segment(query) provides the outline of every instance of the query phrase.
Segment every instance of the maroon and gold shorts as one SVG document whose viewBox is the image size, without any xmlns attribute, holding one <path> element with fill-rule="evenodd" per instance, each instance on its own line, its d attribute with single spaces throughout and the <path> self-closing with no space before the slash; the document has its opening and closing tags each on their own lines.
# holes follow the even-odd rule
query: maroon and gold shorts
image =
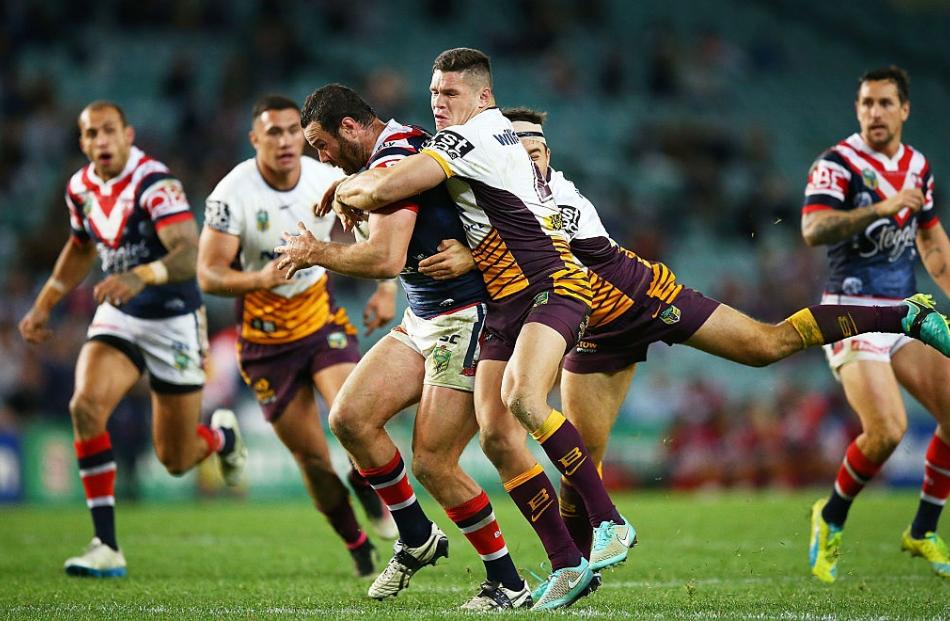
<svg viewBox="0 0 950 621">
<path fill-rule="evenodd" d="M 576 346 L 564 359 L 564 370 L 578 374 L 614 372 L 647 359 L 647 350 L 652 343 L 662 341 L 670 345 L 681 343 L 687 340 L 702 326 L 721 303 L 687 287 L 683 288 L 670 304 L 655 298 L 639 300 L 627 312 L 608 324 L 591 328 L 581 337 Z"/>
<path fill-rule="evenodd" d="M 301 388 L 313 386 L 313 375 L 326 368 L 341 363 L 357 363 L 360 358 L 359 348 L 355 329 L 347 320 L 345 324 L 332 322 L 306 337 L 284 344 L 261 344 L 240 339 L 238 343 L 238 359 L 242 377 L 249 387 L 253 390 L 267 420 L 274 423 Z"/>
<path fill-rule="evenodd" d="M 552 290 L 544 290 L 536 294 L 518 293 L 500 301 L 490 301 L 487 305 L 487 313 L 480 352 L 479 359 L 508 361 L 511 357 L 519 334 L 523 325 L 529 323 L 540 323 L 557 331 L 566 340 L 566 351 L 570 351 L 575 345 L 586 324 L 589 313 L 589 305 L 576 298 L 556 293 Z"/>
</svg>

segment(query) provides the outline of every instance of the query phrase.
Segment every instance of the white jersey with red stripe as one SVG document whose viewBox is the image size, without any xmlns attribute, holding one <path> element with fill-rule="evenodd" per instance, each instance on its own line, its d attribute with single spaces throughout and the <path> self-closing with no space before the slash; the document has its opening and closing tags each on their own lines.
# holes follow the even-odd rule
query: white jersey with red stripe
<svg viewBox="0 0 950 621">
<path fill-rule="evenodd" d="M 901 145 L 892 158 L 870 148 L 859 134 L 854 134 L 823 153 L 810 169 L 803 208 L 803 215 L 822 210 L 850 210 L 880 202 L 905 189 L 918 188 L 924 193 L 925 201 L 920 213 L 912 214 L 906 209 L 892 216 L 877 219 L 852 237 L 829 246 L 830 275 L 826 287 L 827 293 L 898 299 L 910 296 L 916 291 L 914 268 L 917 253 L 915 243 L 918 229 L 935 226 L 938 222 L 933 199 L 934 182 L 928 161 L 922 153 L 907 145 Z"/>
<path fill-rule="evenodd" d="M 193 219 L 181 182 L 173 176 L 165 165 L 133 146 L 125 167 L 119 175 L 105 182 L 96 175 L 92 162 L 74 174 L 68 183 L 65 196 L 73 238 L 80 242 L 93 241 L 96 245 L 105 274 L 124 273 L 137 266 L 157 260 L 166 255 L 167 251 L 158 236 L 158 230 L 170 224 Z M 149 286 L 122 307 L 122 312 L 139 318 L 150 319 L 165 318 L 191 313 L 201 306 L 201 299 L 196 280 L 192 278 L 185 281 Z"/>
</svg>

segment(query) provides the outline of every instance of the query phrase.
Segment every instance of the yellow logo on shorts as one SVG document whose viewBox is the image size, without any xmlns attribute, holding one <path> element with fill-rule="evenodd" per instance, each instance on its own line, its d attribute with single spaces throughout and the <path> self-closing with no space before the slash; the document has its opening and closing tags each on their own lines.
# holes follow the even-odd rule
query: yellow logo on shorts
<svg viewBox="0 0 950 621">
<path fill-rule="evenodd" d="M 257 400 L 262 404 L 268 404 L 274 402 L 276 399 L 276 393 L 271 387 L 269 380 L 265 378 L 261 378 L 254 383 L 253 388 Z"/>
<path fill-rule="evenodd" d="M 341 332 L 333 332 L 328 335 L 327 340 L 329 347 L 333 349 L 342 349 L 346 348 L 347 344 L 347 338 L 345 333 Z"/>
</svg>

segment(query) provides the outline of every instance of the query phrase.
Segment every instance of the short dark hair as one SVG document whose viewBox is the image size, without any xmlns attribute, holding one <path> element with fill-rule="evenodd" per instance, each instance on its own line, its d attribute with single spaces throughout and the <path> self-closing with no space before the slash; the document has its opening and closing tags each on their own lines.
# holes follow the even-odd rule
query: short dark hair
<svg viewBox="0 0 950 621">
<path fill-rule="evenodd" d="M 903 69 L 895 64 L 890 66 L 879 68 L 868 71 L 861 76 L 858 81 L 858 92 L 865 82 L 872 81 L 890 81 L 894 83 L 897 89 L 900 102 L 905 104 L 909 99 L 909 89 L 910 79 L 908 73 Z"/>
<path fill-rule="evenodd" d="M 433 63 L 433 72 L 437 70 L 444 72 L 471 72 L 484 78 L 490 87 L 492 83 L 491 65 L 490 58 L 484 53 L 479 50 L 471 48 L 454 48 L 441 52 Z"/>
<path fill-rule="evenodd" d="M 96 111 L 109 108 L 114 109 L 120 118 L 123 127 L 128 125 L 127 119 L 123 109 L 113 101 L 101 99 L 103 100 L 95 100 L 86 105 L 81 112 L 80 117 L 84 111 Z M 79 121 L 77 117 L 77 125 Z"/>
<path fill-rule="evenodd" d="M 526 107 L 512 107 L 503 109 L 502 113 L 509 121 L 514 122 L 518 121 L 538 124 L 543 126 L 547 118 L 547 112 L 534 110 Z"/>
<path fill-rule="evenodd" d="M 346 86 L 334 83 L 326 85 L 316 90 L 307 97 L 301 115 L 301 124 L 304 128 L 308 127 L 311 123 L 316 122 L 326 131 L 336 137 L 343 118 L 348 117 L 352 118 L 363 126 L 369 125 L 378 116 L 373 108 L 353 90 Z"/>
<path fill-rule="evenodd" d="M 273 110 L 281 110 L 292 109 L 299 112 L 301 107 L 293 100 L 284 96 L 271 94 L 260 97 L 256 102 L 252 109 L 252 119 L 257 119 L 263 112 Z"/>
</svg>

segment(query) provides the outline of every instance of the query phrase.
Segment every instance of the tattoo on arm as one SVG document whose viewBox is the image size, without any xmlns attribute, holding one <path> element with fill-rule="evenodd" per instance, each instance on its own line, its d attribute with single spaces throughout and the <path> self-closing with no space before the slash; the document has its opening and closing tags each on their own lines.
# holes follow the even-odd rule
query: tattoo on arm
<svg viewBox="0 0 950 621">
<path fill-rule="evenodd" d="M 812 245 L 824 245 L 836 243 L 847 239 L 863 230 L 868 225 L 879 218 L 872 206 L 868 206 L 847 211 L 824 211 L 806 216 L 803 228 L 803 233 L 807 241 Z"/>
<path fill-rule="evenodd" d="M 928 249 L 922 257 L 922 262 L 933 278 L 939 278 L 947 274 L 948 269 L 945 257 L 942 248 L 936 247 Z"/>
<path fill-rule="evenodd" d="M 192 219 L 184 222 L 176 223 L 162 228 L 159 232 L 159 236 L 168 253 L 161 259 L 168 271 L 168 282 L 177 282 L 194 278 L 196 274 L 196 268 L 198 248 L 198 238 L 196 224 Z"/>
</svg>

